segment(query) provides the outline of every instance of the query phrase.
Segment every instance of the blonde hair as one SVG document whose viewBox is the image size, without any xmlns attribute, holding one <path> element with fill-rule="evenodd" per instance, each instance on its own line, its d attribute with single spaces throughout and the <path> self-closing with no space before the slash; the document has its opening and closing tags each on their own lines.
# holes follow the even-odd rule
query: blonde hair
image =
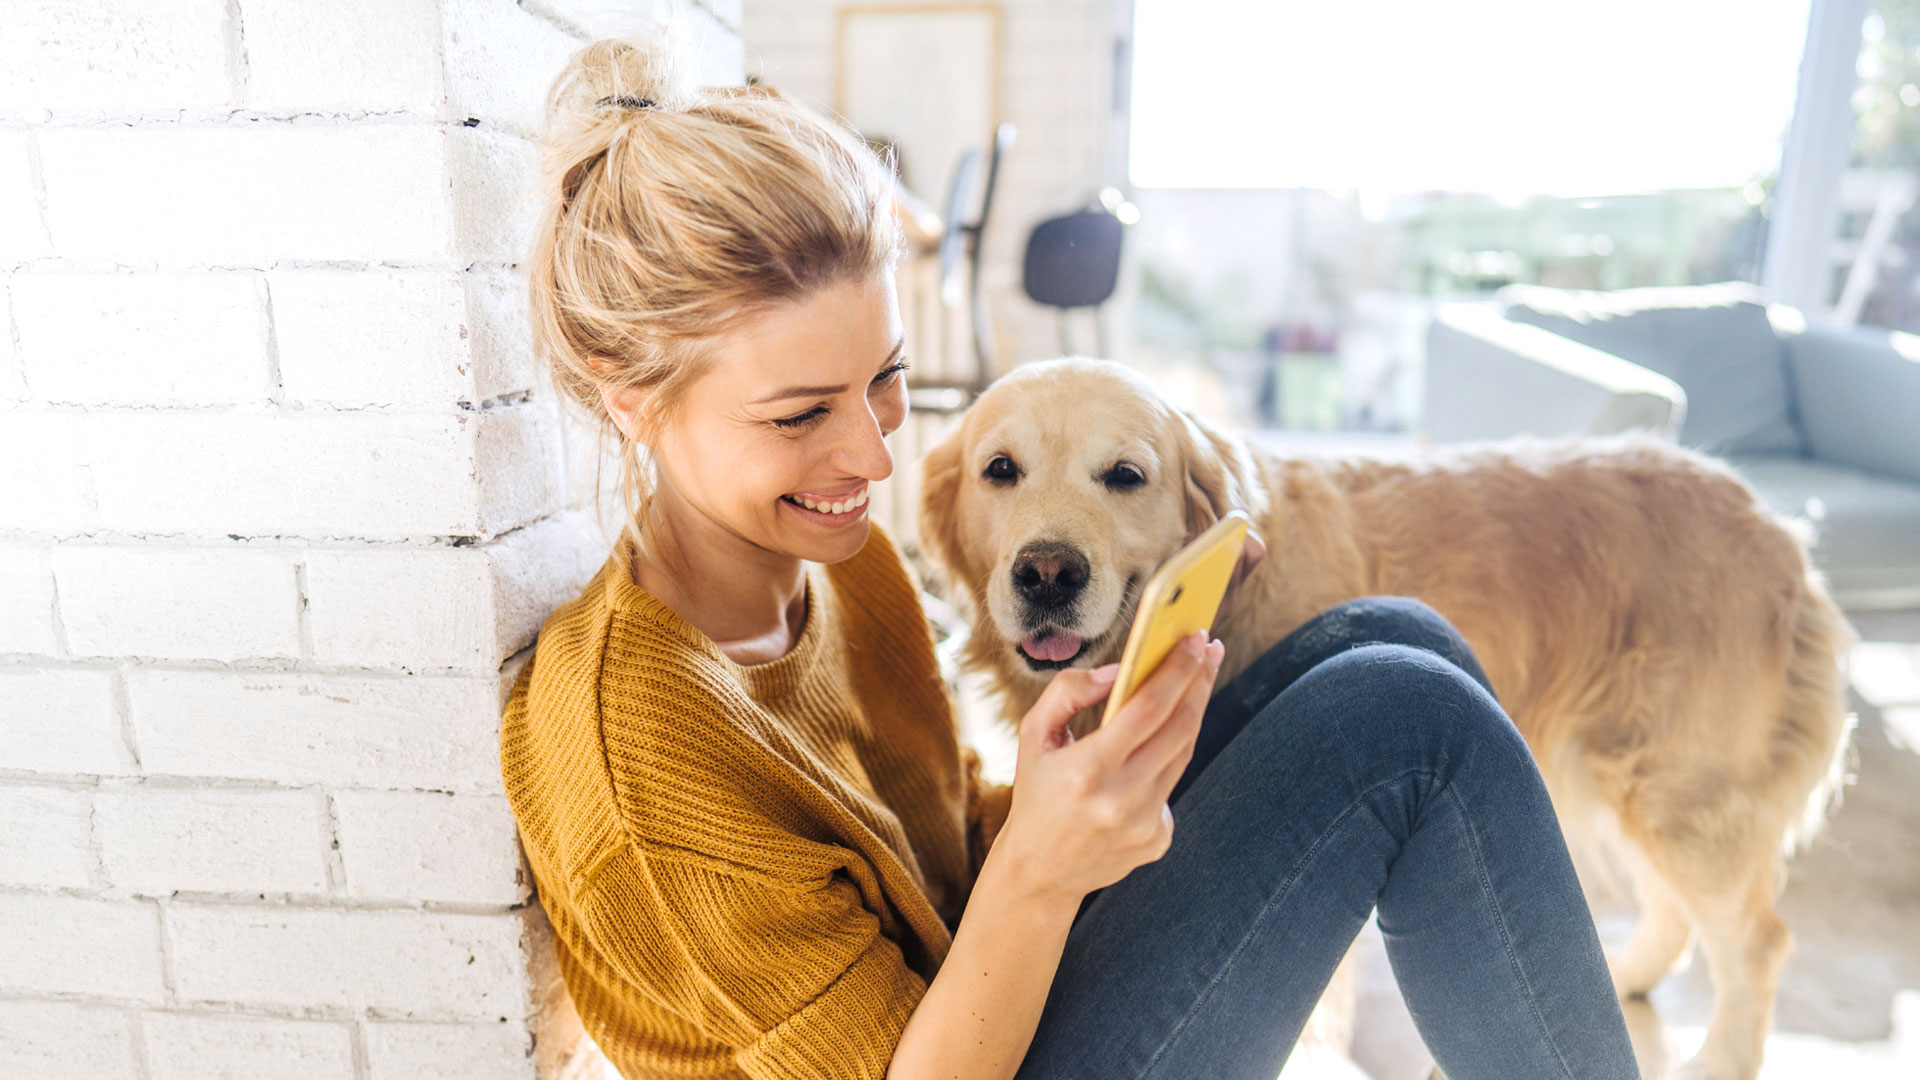
<svg viewBox="0 0 1920 1080">
<path fill-rule="evenodd" d="M 643 556 L 654 561 L 656 460 L 649 448 L 687 387 L 710 364 L 714 340 L 771 308 L 799 301 L 823 288 L 891 275 L 906 242 L 892 204 L 897 164 L 881 160 L 862 138 L 770 86 L 695 86 L 681 22 L 591 43 L 575 52 L 547 92 L 542 139 L 542 209 L 529 260 L 534 349 L 545 356 L 559 396 L 582 408 L 601 439 L 619 440 L 625 509 Z M 601 385 L 650 389 L 644 426 L 631 440 L 618 430 L 598 390 Z"/>
</svg>

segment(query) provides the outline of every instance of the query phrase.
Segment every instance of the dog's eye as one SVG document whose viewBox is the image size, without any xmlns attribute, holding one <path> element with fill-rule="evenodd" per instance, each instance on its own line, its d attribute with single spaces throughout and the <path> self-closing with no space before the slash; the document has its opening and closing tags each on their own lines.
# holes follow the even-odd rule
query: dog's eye
<svg viewBox="0 0 1920 1080">
<path fill-rule="evenodd" d="M 1139 487 L 1145 483 L 1145 477 L 1139 470 L 1128 464 L 1122 463 L 1114 466 L 1100 477 L 1101 482 L 1110 490 L 1119 491 L 1128 491 Z"/>
<path fill-rule="evenodd" d="M 986 478 L 992 481 L 1003 483 L 1012 482 L 1018 478 L 1019 471 L 1016 465 L 1006 455 L 997 455 L 988 462 L 984 474 Z"/>
</svg>

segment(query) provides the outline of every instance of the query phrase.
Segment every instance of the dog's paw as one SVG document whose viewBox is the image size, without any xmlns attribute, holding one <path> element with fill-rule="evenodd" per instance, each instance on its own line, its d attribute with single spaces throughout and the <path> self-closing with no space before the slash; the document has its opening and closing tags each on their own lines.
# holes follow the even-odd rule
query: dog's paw
<svg viewBox="0 0 1920 1080">
<path fill-rule="evenodd" d="M 1747 1067 L 1727 1060 L 1722 1056 L 1704 1050 L 1676 1066 L 1666 1074 L 1663 1080 L 1754 1080 L 1758 1072 L 1758 1066 Z"/>
<path fill-rule="evenodd" d="M 1605 958 L 1616 994 L 1620 999 L 1643 998 L 1665 977 L 1667 972 L 1646 970 L 1646 964 L 1637 969 L 1629 962 L 1626 950 L 1603 945 Z"/>
</svg>

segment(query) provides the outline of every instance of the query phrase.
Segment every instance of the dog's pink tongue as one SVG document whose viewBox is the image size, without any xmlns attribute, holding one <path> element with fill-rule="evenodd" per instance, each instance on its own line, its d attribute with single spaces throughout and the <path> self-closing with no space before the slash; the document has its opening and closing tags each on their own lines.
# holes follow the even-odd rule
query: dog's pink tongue
<svg viewBox="0 0 1920 1080">
<path fill-rule="evenodd" d="M 1022 649 L 1033 658 L 1048 661 L 1064 661 L 1074 656 L 1081 649 L 1082 640 L 1079 636 L 1060 630 L 1047 630 L 1028 637 L 1021 642 Z"/>
</svg>

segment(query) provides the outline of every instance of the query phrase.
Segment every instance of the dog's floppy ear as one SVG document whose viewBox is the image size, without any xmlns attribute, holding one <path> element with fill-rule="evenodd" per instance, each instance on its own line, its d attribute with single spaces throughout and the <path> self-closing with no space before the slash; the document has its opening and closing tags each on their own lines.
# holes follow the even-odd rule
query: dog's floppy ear
<svg viewBox="0 0 1920 1080">
<path fill-rule="evenodd" d="M 946 579 L 950 598 L 959 599 L 965 591 L 962 586 L 966 578 L 957 530 L 957 503 L 962 474 L 961 451 L 965 424 L 956 422 L 941 441 L 929 450 L 920 461 L 921 480 L 916 525 L 920 547 L 939 567 Z"/>
<path fill-rule="evenodd" d="M 1255 508 L 1249 505 L 1251 462 L 1242 446 L 1223 432 L 1184 410 L 1174 409 L 1176 437 L 1183 461 L 1187 537 L 1191 539 L 1213 524 L 1229 509 L 1240 508 L 1253 512 Z"/>
</svg>

